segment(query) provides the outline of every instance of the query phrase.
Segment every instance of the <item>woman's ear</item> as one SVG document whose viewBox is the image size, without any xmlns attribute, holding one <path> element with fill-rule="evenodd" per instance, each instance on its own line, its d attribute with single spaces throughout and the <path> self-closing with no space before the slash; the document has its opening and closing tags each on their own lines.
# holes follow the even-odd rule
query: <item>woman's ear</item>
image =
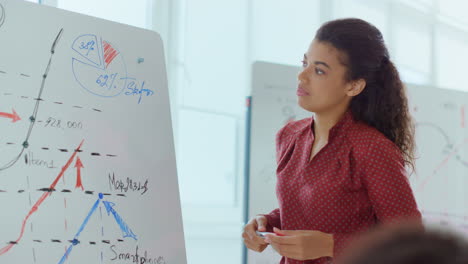
<svg viewBox="0 0 468 264">
<path fill-rule="evenodd" d="M 365 80 L 361 78 L 361 79 L 351 81 L 347 87 L 346 90 L 346 94 L 351 97 L 357 96 L 358 95 L 364 90 L 366 86 L 366 82 Z"/>
</svg>

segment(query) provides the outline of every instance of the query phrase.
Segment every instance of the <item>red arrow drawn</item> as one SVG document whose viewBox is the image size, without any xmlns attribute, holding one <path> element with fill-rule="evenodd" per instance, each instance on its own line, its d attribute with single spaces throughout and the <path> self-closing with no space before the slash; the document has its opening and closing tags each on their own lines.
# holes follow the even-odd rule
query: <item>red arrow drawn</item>
<svg viewBox="0 0 468 264">
<path fill-rule="evenodd" d="M 85 168 L 84 167 L 79 157 L 77 157 L 75 165 L 75 168 L 77 168 L 77 180 L 75 188 L 82 188 L 80 189 L 84 190 L 84 188 L 82 184 L 81 175 L 81 168 Z"/>
<path fill-rule="evenodd" d="M 19 120 L 21 120 L 21 119 L 17 113 L 16 113 L 14 109 L 12 111 L 13 113 L 12 114 L 1 112 L 0 113 L 0 117 L 9 118 L 11 118 L 13 123 Z"/>
<path fill-rule="evenodd" d="M 53 192 L 44 192 L 29 211 L 25 218 L 23 219 L 19 235 L 17 239 L 8 245 L 0 249 L 0 256 L 6 253 L 13 247 L 21 240 L 23 236 L 25 231 L 26 225 L 30 217 L 36 212 L 37 212 L 40 206 Z M 78 147 L 74 152 L 67 162 L 62 168 L 60 172 L 52 183 L 49 188 L 50 190 L 54 190 L 58 182 L 63 176 L 71 164 L 74 158 L 77 154 L 83 144 L 84 140 L 82 140 Z"/>
</svg>

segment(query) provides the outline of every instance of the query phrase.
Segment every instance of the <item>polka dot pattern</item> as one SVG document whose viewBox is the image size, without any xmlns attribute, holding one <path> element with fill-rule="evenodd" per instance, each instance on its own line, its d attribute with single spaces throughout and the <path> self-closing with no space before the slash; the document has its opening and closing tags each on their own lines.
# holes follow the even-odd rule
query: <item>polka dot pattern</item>
<svg viewBox="0 0 468 264">
<path fill-rule="evenodd" d="M 397 146 L 377 130 L 361 122 L 355 121 L 349 110 L 338 123 L 330 130 L 328 143 L 309 161 L 314 137 L 312 127 L 313 117 L 288 123 L 277 134 L 277 182 L 276 191 L 279 203 L 279 208 L 266 215 L 271 228 L 276 227 L 286 230 L 316 230 L 334 235 L 334 257 L 338 256 L 354 236 L 371 228 L 380 223 L 392 223 L 411 218 L 421 221 L 421 216 L 407 178 L 402 156 Z M 317 263 L 332 263 L 332 258 L 323 258 L 306 261 L 300 261 L 283 258 L 280 264 Z"/>
</svg>

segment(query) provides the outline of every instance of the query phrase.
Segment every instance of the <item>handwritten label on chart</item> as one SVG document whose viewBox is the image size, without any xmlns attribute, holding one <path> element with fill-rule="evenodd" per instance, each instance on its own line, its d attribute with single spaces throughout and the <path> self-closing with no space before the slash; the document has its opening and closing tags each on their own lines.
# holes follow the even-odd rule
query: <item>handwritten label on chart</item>
<svg viewBox="0 0 468 264">
<path fill-rule="evenodd" d="M 83 123 L 80 121 L 63 121 L 60 118 L 48 117 L 46 121 L 44 121 L 44 127 L 56 128 L 61 129 L 66 129 L 64 128 L 71 129 L 76 129 L 80 130 L 83 129 Z"/>
<path fill-rule="evenodd" d="M 120 179 L 116 179 L 115 174 L 116 173 L 113 173 L 108 175 L 109 181 L 109 183 L 111 190 L 116 190 L 122 192 L 140 192 L 141 195 L 145 194 L 148 190 L 148 179 L 145 180 L 147 181 L 142 182 L 136 181 L 128 177 L 127 176 L 125 180 Z"/>
<path fill-rule="evenodd" d="M 139 105 L 141 103 L 142 99 L 143 96 L 148 97 L 148 96 L 152 96 L 155 92 L 149 89 L 143 87 L 145 86 L 145 81 L 143 81 L 140 85 L 139 82 L 134 78 L 127 78 L 129 81 L 128 86 L 127 84 L 125 95 L 130 96 L 137 96 Z"/>
<path fill-rule="evenodd" d="M 161 256 L 157 257 L 154 257 L 148 256 L 148 253 L 145 249 L 144 253 L 139 252 L 139 248 L 137 245 L 134 252 L 118 252 L 117 249 L 116 245 L 112 245 L 111 244 L 110 249 L 112 251 L 112 255 L 113 255 L 110 260 L 113 261 L 126 261 L 126 263 L 147 263 L 162 264 L 166 264 L 165 258 Z"/>
</svg>

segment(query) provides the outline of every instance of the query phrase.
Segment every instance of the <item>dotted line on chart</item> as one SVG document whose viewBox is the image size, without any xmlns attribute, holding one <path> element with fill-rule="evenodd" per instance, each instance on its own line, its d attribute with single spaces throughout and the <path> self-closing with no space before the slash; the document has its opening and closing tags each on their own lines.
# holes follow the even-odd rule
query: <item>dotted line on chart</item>
<svg viewBox="0 0 468 264">
<path fill-rule="evenodd" d="M 26 78 L 32 77 L 30 75 L 23 73 L 18 74 L 22 77 L 28 77 Z M 0 74 L 7 74 L 7 72 L 0 70 Z"/>
<path fill-rule="evenodd" d="M 36 240 L 31 240 L 35 243 L 67 243 L 79 244 L 83 243 L 83 241 L 75 240 L 69 240 L 53 239 L 49 240 L 51 241 L 46 241 L 35 239 Z M 99 243 L 105 244 L 109 244 L 112 243 L 112 240 L 103 240 L 99 241 L 92 241 L 84 242 L 92 245 L 96 245 Z M 15 241 L 11 241 L 6 244 L 15 244 L 15 245 L 19 244 L 19 243 Z M 116 242 L 121 243 L 125 241 L 121 239 L 117 239 Z"/>
<path fill-rule="evenodd" d="M 48 188 L 40 188 L 42 189 L 38 189 L 35 191 L 44 192 L 55 192 L 68 193 L 72 193 L 73 191 L 74 190 L 66 189 L 59 190 Z M 121 193 L 115 194 L 107 193 L 103 193 L 104 196 L 111 196 L 113 195 L 122 197 L 126 197 L 126 195 Z M 79 191 L 82 192 L 89 195 L 94 195 L 95 191 L 87 190 L 85 191 Z M 21 189 L 17 191 L 14 192 L 19 193 L 24 193 L 27 191 L 23 189 Z M 0 190 L 0 193 L 6 193 L 9 191 L 4 190 Z"/>
<path fill-rule="evenodd" d="M 102 154 L 98 152 L 90 152 L 89 154 L 92 156 L 100 156 L 113 157 L 117 157 L 117 155 L 113 154 Z M 70 152 L 70 150 L 68 149 L 63 148 L 59 148 L 55 150 L 57 150 L 64 153 Z M 4 143 L 7 145 L 17 145 L 17 143 L 9 142 Z M 46 147 L 42 147 L 39 149 L 44 150 L 53 150 L 53 149 Z M 72 150 L 81 153 L 83 153 L 83 150 L 79 149 L 81 150 Z"/>
<path fill-rule="evenodd" d="M 33 98 L 29 96 L 27 96 L 21 95 L 23 96 L 19 96 L 19 98 L 24 99 L 29 99 L 31 98 L 36 101 L 46 102 L 47 101 L 41 98 Z M 74 108 L 81 109 L 85 109 L 85 107 L 76 105 L 71 106 Z M 63 102 L 53 101 L 52 103 L 60 105 L 64 105 L 64 103 Z M 92 108 L 90 109 L 96 112 L 102 112 L 102 110 L 94 108 Z M 3 93 L 3 95 L 8 96 L 14 96 L 14 94 L 10 93 Z"/>
</svg>

